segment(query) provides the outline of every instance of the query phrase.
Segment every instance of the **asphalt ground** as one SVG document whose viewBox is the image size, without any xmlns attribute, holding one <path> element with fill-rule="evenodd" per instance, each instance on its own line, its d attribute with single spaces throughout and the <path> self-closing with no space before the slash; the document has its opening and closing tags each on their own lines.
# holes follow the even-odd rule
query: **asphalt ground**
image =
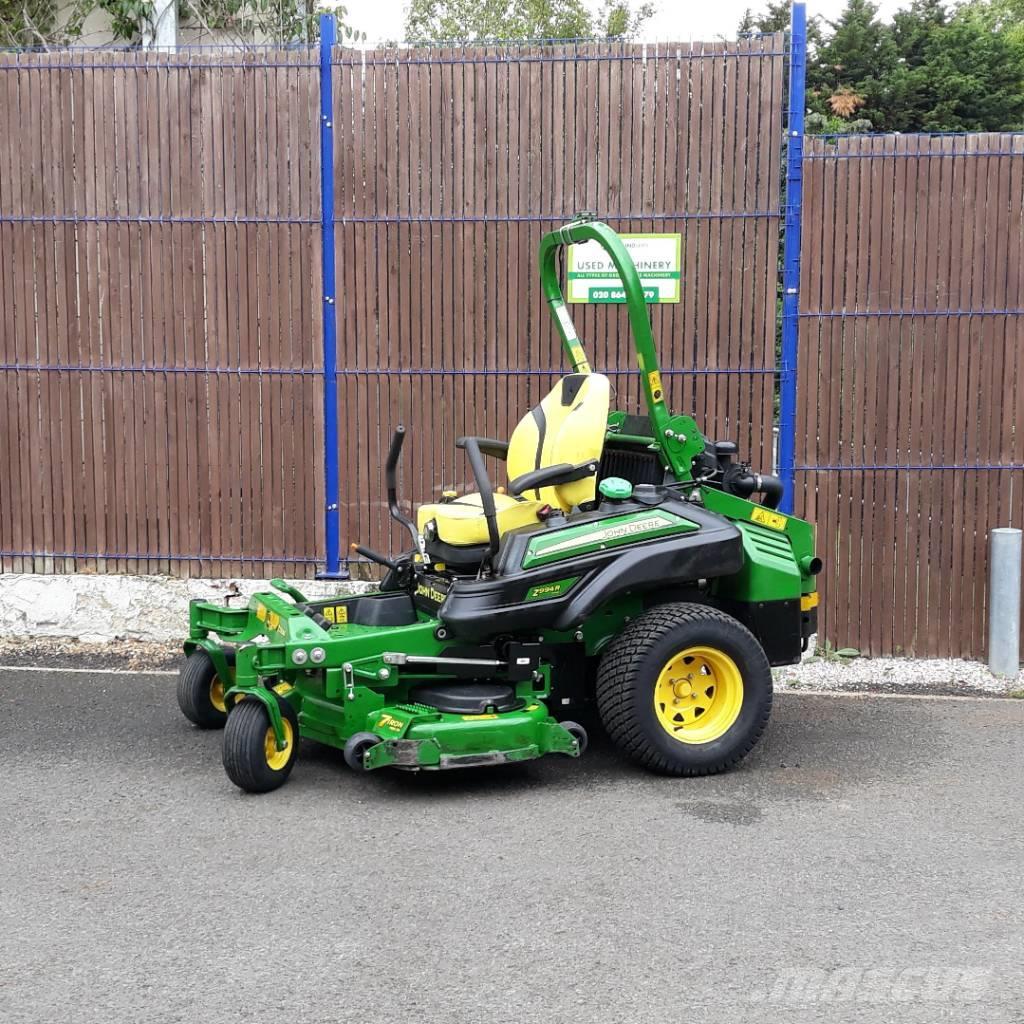
<svg viewBox="0 0 1024 1024">
<path fill-rule="evenodd" d="M 338 752 L 309 743 L 286 787 L 268 796 L 245 796 L 229 783 L 220 764 L 220 734 L 199 732 L 180 717 L 170 676 L 8 670 L 2 682 L 2 872 L 0 882 L 0 1019 L 6 1022 L 475 1022 L 846 1022 L 1024 1022 L 1024 700 L 779 695 L 767 736 L 739 771 L 703 780 L 670 780 L 643 774 L 596 734 L 584 758 L 437 774 L 351 773 Z"/>
</svg>

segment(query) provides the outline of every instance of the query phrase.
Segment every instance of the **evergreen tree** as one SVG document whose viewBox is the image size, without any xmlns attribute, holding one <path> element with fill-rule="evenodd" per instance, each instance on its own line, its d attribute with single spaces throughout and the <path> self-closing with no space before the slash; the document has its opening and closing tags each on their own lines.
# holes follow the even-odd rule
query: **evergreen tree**
<svg viewBox="0 0 1024 1024">
<path fill-rule="evenodd" d="M 891 29 L 878 20 L 876 5 L 868 0 L 847 0 L 847 4 L 838 21 L 826 23 L 832 32 L 816 49 L 815 59 L 808 64 L 807 79 L 809 107 L 824 116 L 855 117 L 869 120 L 875 130 L 890 130 L 891 90 L 898 63 L 898 54 Z"/>
<path fill-rule="evenodd" d="M 769 0 L 764 12 L 756 15 L 748 7 L 744 12 L 738 27 L 739 35 L 754 33 L 771 33 L 784 30 L 789 28 L 791 17 L 791 6 L 789 0 Z"/>
<path fill-rule="evenodd" d="M 891 26 L 878 20 L 876 5 L 868 0 L 848 0 L 839 19 L 809 28 L 808 105 L 808 131 L 925 131 L 1014 130 L 1024 127 L 1024 0 L 914 0 L 894 14 Z M 780 27 L 784 5 L 770 1 L 761 15 L 746 11 L 740 25 L 740 31 L 774 30 Z"/>
</svg>

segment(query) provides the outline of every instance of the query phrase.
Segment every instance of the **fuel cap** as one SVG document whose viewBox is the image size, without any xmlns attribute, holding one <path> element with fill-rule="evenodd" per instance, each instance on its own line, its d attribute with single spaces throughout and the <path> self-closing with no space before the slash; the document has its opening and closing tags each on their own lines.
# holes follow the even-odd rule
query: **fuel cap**
<svg viewBox="0 0 1024 1024">
<path fill-rule="evenodd" d="M 622 501 L 631 497 L 632 493 L 632 485 L 627 480 L 616 477 L 609 477 L 602 480 L 599 485 L 599 490 L 602 496 L 612 501 Z"/>
</svg>

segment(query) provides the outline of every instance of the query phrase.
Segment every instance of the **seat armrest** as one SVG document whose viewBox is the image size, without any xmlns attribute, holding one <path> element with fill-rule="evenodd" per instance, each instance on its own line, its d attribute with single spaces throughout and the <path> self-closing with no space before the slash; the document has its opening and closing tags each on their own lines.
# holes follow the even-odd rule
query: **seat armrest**
<svg viewBox="0 0 1024 1024">
<path fill-rule="evenodd" d="M 574 466 L 566 463 L 545 467 L 522 474 L 510 482 L 508 489 L 511 494 L 518 496 L 525 491 L 571 483 L 595 474 L 598 469 L 598 461 L 594 460 Z"/>
<path fill-rule="evenodd" d="M 507 458 L 509 443 L 505 441 L 479 437 L 461 437 L 456 442 L 456 448 L 465 449 L 467 440 L 473 440 L 482 454 L 494 457 L 503 460 Z"/>
<path fill-rule="evenodd" d="M 500 537 L 497 525 L 497 517 L 492 485 L 487 472 L 477 437 L 462 438 L 459 446 L 465 449 L 474 476 L 487 526 L 489 538 L 489 554 L 492 560 L 498 554 Z"/>
</svg>

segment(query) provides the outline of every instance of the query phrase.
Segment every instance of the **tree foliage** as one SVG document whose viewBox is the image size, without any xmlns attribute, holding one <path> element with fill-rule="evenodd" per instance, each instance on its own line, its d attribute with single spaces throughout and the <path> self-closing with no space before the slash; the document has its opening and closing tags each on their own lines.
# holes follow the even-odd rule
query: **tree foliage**
<svg viewBox="0 0 1024 1024">
<path fill-rule="evenodd" d="M 808 97 L 808 131 L 935 131 L 1010 130 L 1024 128 L 1024 0 L 962 0 L 957 4 L 938 0 L 914 0 L 894 14 L 891 25 L 879 20 L 877 6 L 869 0 L 849 0 L 835 22 L 816 19 L 809 24 Z M 746 12 L 739 26 L 741 31 L 775 31 L 784 26 L 785 3 L 769 2 L 761 14 Z"/>
<path fill-rule="evenodd" d="M 645 2 L 636 4 L 629 0 L 607 0 L 595 15 L 582 0 L 411 0 L 406 19 L 406 38 L 413 42 L 450 40 L 587 38 L 591 37 L 626 38 L 633 36 L 653 14 L 653 4 Z"/>
</svg>

